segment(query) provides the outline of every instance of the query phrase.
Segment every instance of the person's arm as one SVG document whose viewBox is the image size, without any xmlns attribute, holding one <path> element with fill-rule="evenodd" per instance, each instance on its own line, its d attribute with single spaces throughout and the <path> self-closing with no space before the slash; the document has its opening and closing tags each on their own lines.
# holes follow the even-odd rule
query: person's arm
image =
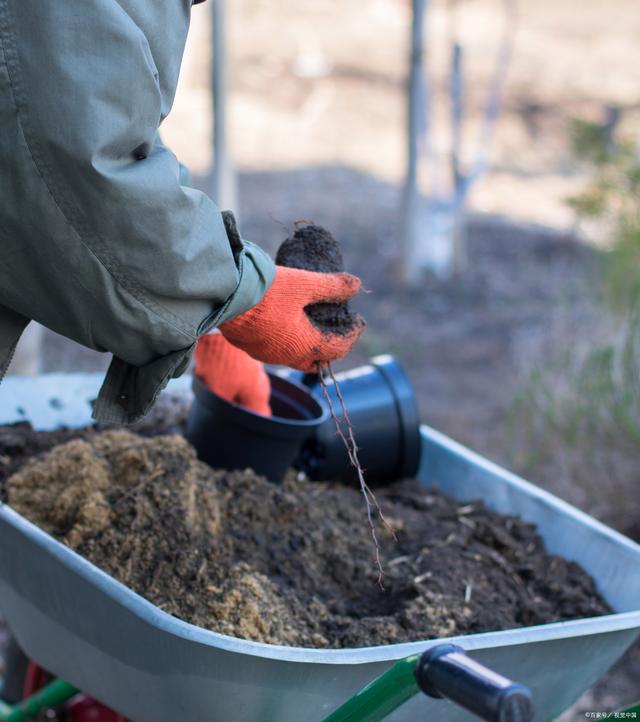
<svg viewBox="0 0 640 722">
<path fill-rule="evenodd" d="M 202 332 L 251 308 L 262 298 L 274 275 L 273 263 L 260 249 L 248 243 L 233 249 L 216 204 L 201 192 L 180 186 L 177 158 L 154 139 L 161 121 L 171 107 L 189 21 L 190 0 L 83 0 L 82 4 L 72 0 L 4 0 L 3 47 L 18 116 L 33 168 L 66 228 L 54 227 L 46 248 L 25 248 L 33 265 L 27 276 L 47 280 L 30 288 L 32 315 L 49 327 L 88 346 L 109 351 L 125 363 L 141 367 L 164 356 L 189 349 Z"/>
<path fill-rule="evenodd" d="M 179 166 L 174 156 L 155 140 L 159 124 L 171 108 L 190 16 L 190 0 L 54 0 L 0 0 L 0 153 L 4 177 L 0 189 L 2 212 L 0 227 L 1 265 L 0 304 L 87 346 L 112 353 L 114 357 L 95 408 L 95 417 L 108 422 L 132 422 L 146 412 L 167 380 L 185 370 L 198 337 L 209 328 L 237 316 L 259 302 L 272 281 L 275 266 L 266 254 L 250 243 L 231 244 L 218 209 L 203 193 L 179 185 Z"/>
</svg>

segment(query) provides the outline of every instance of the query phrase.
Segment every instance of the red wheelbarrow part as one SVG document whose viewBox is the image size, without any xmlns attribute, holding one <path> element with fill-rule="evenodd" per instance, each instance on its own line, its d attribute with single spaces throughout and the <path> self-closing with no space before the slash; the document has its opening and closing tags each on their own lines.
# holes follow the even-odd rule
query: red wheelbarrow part
<svg viewBox="0 0 640 722">
<path fill-rule="evenodd" d="M 26 658 L 13 638 L 11 636 L 8 651 L 9 673 L 13 672 L 16 677 L 14 687 L 18 684 L 18 676 L 22 676 L 22 699 L 27 699 L 41 690 L 54 679 L 44 668 Z M 126 722 L 125 718 L 86 694 L 77 693 L 64 706 L 65 722 Z M 15 698 L 13 702 L 19 702 Z"/>
<path fill-rule="evenodd" d="M 78 694 L 67 703 L 66 712 L 68 722 L 125 722 L 125 718 L 111 710 L 87 695 L 83 694 Z"/>
</svg>

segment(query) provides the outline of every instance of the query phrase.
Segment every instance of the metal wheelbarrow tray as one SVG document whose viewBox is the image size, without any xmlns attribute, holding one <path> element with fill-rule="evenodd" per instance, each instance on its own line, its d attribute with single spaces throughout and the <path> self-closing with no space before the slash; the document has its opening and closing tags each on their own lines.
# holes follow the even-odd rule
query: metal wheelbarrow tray
<svg viewBox="0 0 640 722">
<path fill-rule="evenodd" d="M 310 722 L 318 722 L 398 659 L 421 652 L 441 639 L 357 649 L 321 650 L 275 646 L 247 641 L 204 630 L 170 616 L 106 574 L 5 506 L 0 507 L 0 609 L 24 651 L 42 666 L 136 722 Z M 622 655 L 640 633 L 640 546 L 552 495 L 493 464 L 429 427 L 422 427 L 423 462 L 418 476 L 427 487 L 433 486 L 462 501 L 481 498 L 496 512 L 518 515 L 537 526 L 549 551 L 579 563 L 595 578 L 599 590 L 617 613 L 600 617 L 451 638 L 483 664 L 532 688 L 537 720 L 546 722 L 564 711 Z M 53 426 L 57 417 L 69 425 L 85 424 L 100 376 L 72 374 L 24 379 L 7 378 L 0 390 L 0 423 L 27 418 L 38 428 Z M 421 696 L 412 699 L 388 717 L 389 722 L 429 719 L 453 721 L 471 719 L 468 713 L 450 703 Z M 179 380 L 172 388 L 184 393 L 188 382 Z"/>
</svg>

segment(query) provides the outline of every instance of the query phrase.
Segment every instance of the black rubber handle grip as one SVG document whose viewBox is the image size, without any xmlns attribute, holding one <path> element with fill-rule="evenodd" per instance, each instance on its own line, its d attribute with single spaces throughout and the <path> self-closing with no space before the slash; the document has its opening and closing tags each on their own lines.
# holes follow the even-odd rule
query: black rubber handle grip
<svg viewBox="0 0 640 722">
<path fill-rule="evenodd" d="M 513 682 L 485 667 L 465 654 L 462 648 L 452 644 L 442 644 L 431 648 L 422 655 L 416 667 L 415 675 L 420 689 L 427 695 L 438 698 L 446 698 L 488 722 L 530 722 L 534 713 L 531 692 L 523 685 Z"/>
</svg>

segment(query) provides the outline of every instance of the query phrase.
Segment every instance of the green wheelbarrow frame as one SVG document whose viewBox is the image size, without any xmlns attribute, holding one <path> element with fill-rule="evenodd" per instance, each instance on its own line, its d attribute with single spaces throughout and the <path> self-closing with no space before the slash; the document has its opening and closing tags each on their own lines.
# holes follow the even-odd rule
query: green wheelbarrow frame
<svg viewBox="0 0 640 722">
<path fill-rule="evenodd" d="M 414 655 L 399 661 L 325 718 L 324 722 L 380 722 L 410 699 L 421 692 L 433 697 L 447 698 L 488 722 L 530 722 L 533 716 L 533 706 L 529 690 L 484 667 L 466 655 L 463 649 L 450 643 L 443 643 L 427 649 L 422 655 Z M 15 705 L 0 704 L 0 722 L 26 722 L 41 711 L 60 707 L 81 691 L 63 680 L 56 679 L 34 694 Z"/>
<path fill-rule="evenodd" d="M 514 684 L 482 667 L 465 656 L 461 649 L 453 645 L 443 644 L 430 650 L 422 656 L 416 655 L 402 659 L 351 698 L 326 718 L 323 722 L 380 722 L 411 698 L 421 692 L 436 696 L 445 696 L 438 691 L 438 680 L 443 687 L 449 685 L 449 697 L 454 698 L 456 694 L 466 694 L 471 686 L 476 694 L 461 704 L 484 719 L 524 722 L 532 717 L 533 709 L 529 692 L 520 685 Z M 78 689 L 63 680 L 56 679 L 39 691 L 16 705 L 7 705 L 0 700 L 0 722 L 26 722 L 45 709 L 56 709 L 79 693 Z M 611 713 L 612 718 L 635 719 L 640 718 L 640 701 L 631 706 Z M 448 663 L 439 669 L 441 675 L 424 680 L 430 665 L 428 655 L 432 663 L 449 657 Z M 460 670 L 466 681 L 460 684 Z"/>
<path fill-rule="evenodd" d="M 49 709 L 57 709 L 80 691 L 65 681 L 56 679 L 34 694 L 15 705 L 9 705 L 0 700 L 0 722 L 26 722 L 42 711 Z"/>
</svg>

